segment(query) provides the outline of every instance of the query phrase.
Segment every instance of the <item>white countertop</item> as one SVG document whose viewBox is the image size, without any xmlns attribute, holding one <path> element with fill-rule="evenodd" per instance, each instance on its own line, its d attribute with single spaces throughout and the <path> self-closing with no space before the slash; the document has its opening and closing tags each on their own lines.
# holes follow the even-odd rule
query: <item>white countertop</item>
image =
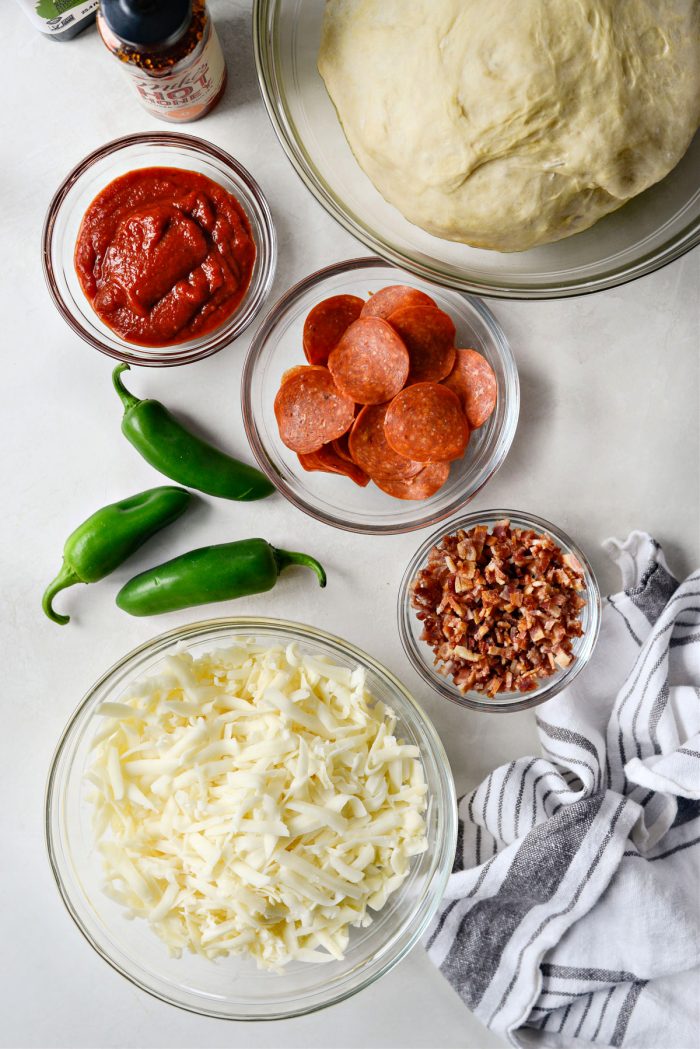
<svg viewBox="0 0 700 1049">
<path fill-rule="evenodd" d="M 101 585 L 70 591 L 58 601 L 75 615 L 71 626 L 60 630 L 41 615 L 40 592 L 59 567 L 63 540 L 95 508 L 161 481 L 119 434 L 120 413 L 110 382 L 111 362 L 74 338 L 49 300 L 40 271 L 39 235 L 47 203 L 63 175 L 88 152 L 115 136 L 163 126 L 142 112 L 92 29 L 66 45 L 43 40 L 14 5 L 4 4 L 4 95 L 0 126 L 3 267 L 0 285 L 2 328 L 2 508 L 0 539 L 4 719 L 0 741 L 3 906 L 0 910 L 0 1041 L 3 1046 L 236 1047 L 486 1047 L 501 1044 L 475 1020 L 418 948 L 387 977 L 341 1006 L 295 1021 L 246 1025 L 199 1018 L 166 1006 L 133 987 L 108 967 L 82 939 L 59 900 L 47 863 L 43 839 L 43 790 L 51 754 L 68 716 L 97 676 L 128 649 L 172 626 L 212 614 L 248 612 L 310 621 L 363 646 L 403 678 L 431 714 L 446 744 L 460 792 L 495 766 L 534 747 L 533 716 L 526 714 L 494 718 L 460 710 L 431 694 L 406 664 L 395 627 L 395 594 L 404 567 L 424 533 L 378 539 L 341 533 L 304 518 L 279 496 L 264 504 L 203 503 L 189 518 L 189 528 L 163 538 Z M 553 302 L 490 302 L 513 346 L 522 381 L 522 417 L 511 454 L 473 508 L 502 505 L 534 511 L 562 525 L 589 553 L 605 592 L 618 584 L 599 542 L 643 527 L 663 542 L 675 570 L 683 574 L 700 562 L 698 447 L 698 351 L 700 347 L 700 251 L 632 284 L 593 296 Z M 229 150 L 256 176 L 267 195 L 279 233 L 280 257 L 273 299 L 310 271 L 335 260 L 369 253 L 322 210 L 295 175 L 275 137 L 259 97 L 252 54 L 249 3 L 218 0 L 212 7 L 228 58 L 229 84 L 223 103 L 192 130 Z M 328 567 L 330 586 L 320 594 L 300 572 L 264 596 L 151 621 L 130 619 L 114 607 L 115 591 L 137 570 L 189 547 L 257 534 L 283 546 L 303 542 Z M 213 358 L 185 369 L 137 370 L 131 383 L 138 394 L 156 396 L 191 418 L 229 450 L 248 457 L 239 409 L 239 381 L 250 333 Z"/>
</svg>

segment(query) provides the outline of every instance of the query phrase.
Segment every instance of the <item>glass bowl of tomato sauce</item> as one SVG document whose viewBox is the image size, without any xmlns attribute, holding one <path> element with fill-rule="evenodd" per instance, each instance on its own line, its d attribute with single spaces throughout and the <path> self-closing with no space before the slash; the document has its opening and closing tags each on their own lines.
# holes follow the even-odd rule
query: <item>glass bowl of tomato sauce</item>
<svg viewBox="0 0 700 1049">
<path fill-rule="evenodd" d="M 237 339 L 258 313 L 272 285 L 276 263 L 276 237 L 269 206 L 257 182 L 239 162 L 217 146 L 198 138 L 175 132 L 133 134 L 110 142 L 88 155 L 64 179 L 49 205 L 42 236 L 43 269 L 53 302 L 73 331 L 93 347 L 114 358 L 139 366 L 173 366 L 205 358 Z"/>
</svg>

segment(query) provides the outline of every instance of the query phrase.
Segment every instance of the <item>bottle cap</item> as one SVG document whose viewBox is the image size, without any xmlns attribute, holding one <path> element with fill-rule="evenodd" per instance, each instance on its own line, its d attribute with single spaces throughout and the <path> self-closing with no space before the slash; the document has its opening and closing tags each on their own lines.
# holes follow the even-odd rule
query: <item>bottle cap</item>
<svg viewBox="0 0 700 1049">
<path fill-rule="evenodd" d="M 100 7 L 102 15 L 109 29 L 123 42 L 137 48 L 162 49 L 173 45 L 189 26 L 192 14 L 191 0 L 101 0 Z"/>
</svg>

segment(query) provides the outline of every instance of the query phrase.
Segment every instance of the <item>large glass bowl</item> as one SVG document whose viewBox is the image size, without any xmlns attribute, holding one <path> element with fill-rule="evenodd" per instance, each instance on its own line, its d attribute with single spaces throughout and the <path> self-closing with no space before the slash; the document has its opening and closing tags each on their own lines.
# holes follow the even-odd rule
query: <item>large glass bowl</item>
<svg viewBox="0 0 700 1049">
<path fill-rule="evenodd" d="M 435 729 L 405 687 L 374 659 L 342 640 L 308 626 L 271 619 L 241 617 L 200 622 L 168 632 L 132 651 L 104 674 L 83 699 L 67 725 L 53 759 L 46 796 L 46 831 L 50 862 L 63 900 L 84 937 L 109 964 L 134 984 L 166 1002 L 194 1012 L 220 1018 L 246 1020 L 284 1018 L 313 1011 L 347 998 L 389 971 L 421 937 L 440 902 L 453 861 L 456 844 L 456 798 L 448 761 Z M 253 961 L 232 957 L 214 962 L 190 954 L 175 960 L 144 920 L 127 920 L 122 909 L 103 893 L 101 861 L 94 844 L 85 773 L 89 760 L 91 744 L 101 720 L 95 710 L 104 701 L 117 701 L 137 678 L 155 672 L 175 649 L 196 653 L 222 646 L 240 636 L 252 636 L 264 642 L 287 644 L 295 641 L 302 650 L 327 656 L 340 665 L 365 668 L 370 693 L 393 709 L 398 718 L 397 732 L 420 750 L 428 788 L 428 806 L 426 814 L 427 851 L 413 860 L 410 873 L 367 928 L 353 930 L 345 959 L 321 965 L 290 963 L 281 974 L 257 970 Z"/>
<path fill-rule="evenodd" d="M 248 440 L 259 465 L 284 496 L 304 512 L 325 523 L 351 531 L 378 534 L 400 533 L 429 526 L 459 510 L 480 491 L 504 460 L 515 434 L 519 410 L 519 385 L 516 365 L 503 331 L 482 301 L 427 282 L 372 257 L 337 263 L 313 274 L 289 290 L 274 306 L 256 332 L 245 363 L 241 389 L 243 414 Z M 472 434 L 465 456 L 452 464 L 448 481 L 430 500 L 405 501 L 391 497 L 372 484 L 362 490 L 344 476 L 304 471 L 296 455 L 281 442 L 273 405 L 283 372 L 292 366 L 306 363 L 301 345 L 304 320 L 311 308 L 325 298 L 338 294 L 352 294 L 365 298 L 371 293 L 392 284 L 408 284 L 427 292 L 456 322 L 458 346 L 475 348 L 487 358 L 497 377 L 498 403 L 489 420 Z"/>
<path fill-rule="evenodd" d="M 248 171 L 226 152 L 201 139 L 177 132 L 156 132 L 130 135 L 110 142 L 91 153 L 66 176 L 50 203 L 42 233 L 42 263 L 49 291 L 55 305 L 72 330 L 91 346 L 116 359 L 143 366 L 167 366 L 192 362 L 213 354 L 236 339 L 248 326 L 260 310 L 271 287 L 276 267 L 276 236 L 269 207 L 260 187 Z M 142 346 L 126 341 L 104 324 L 94 311 L 81 286 L 74 266 L 74 253 L 78 231 L 85 212 L 98 193 L 116 178 L 136 169 L 161 166 L 195 171 L 208 177 L 236 197 L 248 219 L 256 247 L 256 257 L 249 286 L 237 309 L 217 328 L 202 336 L 170 346 Z"/>
<path fill-rule="evenodd" d="M 400 586 L 398 598 L 398 629 L 404 649 L 413 667 L 430 686 L 444 697 L 462 706 L 489 713 L 508 713 L 535 707 L 552 698 L 573 682 L 591 657 L 599 634 L 601 614 L 601 598 L 598 583 L 586 556 L 568 535 L 551 523 L 534 515 L 512 510 L 498 509 L 480 511 L 450 522 L 427 538 L 417 551 L 407 567 Z M 435 666 L 433 649 L 421 638 L 422 624 L 411 604 L 411 586 L 417 575 L 425 566 L 431 550 L 446 536 L 481 525 L 489 528 L 507 518 L 514 527 L 529 529 L 548 536 L 566 553 L 572 554 L 582 566 L 586 588 L 582 595 L 587 600 L 580 614 L 583 631 L 581 636 L 573 640 L 574 659 L 568 666 L 543 679 L 535 690 L 523 693 L 517 691 L 499 694 L 492 699 L 476 691 L 463 692 L 454 685 L 451 679 L 440 674 Z"/>
<path fill-rule="evenodd" d="M 584 232 L 553 244 L 513 254 L 482 250 L 436 238 L 407 221 L 399 211 L 385 201 L 355 161 L 316 65 L 325 0 L 255 0 L 253 18 L 255 55 L 263 97 L 274 128 L 293 166 L 316 198 L 342 225 L 384 258 L 429 279 L 477 293 L 510 298 L 551 298 L 599 290 L 624 283 L 665 265 L 700 242 L 700 134 L 695 139 L 683 160 L 663 181 Z"/>
</svg>

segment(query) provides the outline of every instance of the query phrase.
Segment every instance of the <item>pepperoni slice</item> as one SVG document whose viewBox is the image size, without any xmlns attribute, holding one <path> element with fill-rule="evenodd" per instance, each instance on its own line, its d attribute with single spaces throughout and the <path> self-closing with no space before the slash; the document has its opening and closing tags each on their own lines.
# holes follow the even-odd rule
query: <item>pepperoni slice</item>
<svg viewBox="0 0 700 1049">
<path fill-rule="evenodd" d="M 349 448 L 352 458 L 376 483 L 378 478 L 389 480 L 393 478 L 409 478 L 417 474 L 423 467 L 423 463 L 412 461 L 397 453 L 387 442 L 385 432 L 385 420 L 388 404 L 372 406 L 366 406 L 357 417 L 349 436 Z"/>
<path fill-rule="evenodd" d="M 390 400 L 403 388 L 409 373 L 409 354 L 404 343 L 390 324 L 378 317 L 362 317 L 350 325 L 329 357 L 328 366 L 338 388 L 355 401 L 362 404 L 380 404 Z"/>
<path fill-rule="evenodd" d="M 459 398 L 471 429 L 475 429 L 483 425 L 492 413 L 496 405 L 498 391 L 497 380 L 492 368 L 483 356 L 473 349 L 458 349 L 454 366 L 450 374 L 443 381 L 443 385 L 452 390 Z"/>
<path fill-rule="evenodd" d="M 440 384 L 425 382 L 409 386 L 396 396 L 387 409 L 385 420 L 385 433 L 387 441 L 397 453 L 407 458 L 425 463 L 453 461 L 463 455 L 469 439 L 470 431 L 458 397 L 451 390 Z"/>
<path fill-rule="evenodd" d="M 275 398 L 274 409 L 281 439 L 286 446 L 298 453 L 308 453 L 318 450 L 322 445 L 339 437 L 349 429 L 354 420 L 355 402 L 337 389 L 329 370 L 319 367 L 302 367 L 284 381 Z"/>
<path fill-rule="evenodd" d="M 349 436 L 350 430 L 339 438 L 332 442 L 332 446 L 334 450 L 339 457 L 348 461 L 354 464 L 354 460 L 351 455 L 349 448 Z"/>
<path fill-rule="evenodd" d="M 454 347 L 456 331 L 451 318 L 443 311 L 433 306 L 414 306 L 402 307 L 390 315 L 389 322 L 398 333 L 408 349 L 410 361 L 409 383 L 426 382 L 438 382 L 450 373 L 454 365 L 456 352 Z"/>
<path fill-rule="evenodd" d="M 307 316 L 303 331 L 303 347 L 306 358 L 313 365 L 326 365 L 331 352 L 338 343 L 346 329 L 358 318 L 365 304 L 364 300 L 354 295 L 338 295 L 327 298 L 316 305 Z"/>
<path fill-rule="evenodd" d="M 348 476 L 359 486 L 366 487 L 369 482 L 369 478 L 360 467 L 348 457 L 341 456 L 335 449 L 336 441 L 323 446 L 315 452 L 298 454 L 299 462 L 306 471 L 317 471 Z"/>
<path fill-rule="evenodd" d="M 376 478 L 375 482 L 380 489 L 393 497 L 406 500 L 421 500 L 429 498 L 437 492 L 447 480 L 450 468 L 448 463 L 440 462 L 425 465 L 418 473 L 411 477 Z"/>
<path fill-rule="evenodd" d="M 308 374 L 311 367 L 315 367 L 317 366 L 301 365 L 297 365 L 291 367 L 284 372 L 281 379 L 280 386 L 284 385 L 287 381 L 297 374 Z M 320 371 L 326 371 L 326 369 L 318 366 Z"/>
<path fill-rule="evenodd" d="M 436 303 L 426 294 L 419 290 L 405 285 L 393 285 L 384 288 L 373 294 L 363 306 L 361 316 L 376 316 L 386 319 L 395 311 L 406 306 L 418 305 L 435 307 Z"/>
</svg>

